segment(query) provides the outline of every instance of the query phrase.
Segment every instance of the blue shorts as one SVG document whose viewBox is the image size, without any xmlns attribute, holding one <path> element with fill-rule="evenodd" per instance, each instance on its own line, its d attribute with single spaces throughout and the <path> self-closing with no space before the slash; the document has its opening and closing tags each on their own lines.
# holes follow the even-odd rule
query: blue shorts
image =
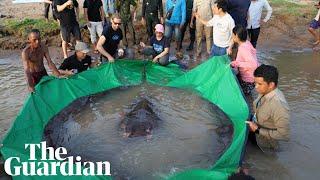
<svg viewBox="0 0 320 180">
<path fill-rule="evenodd" d="M 320 28 L 320 21 L 318 21 L 314 19 L 310 22 L 310 26 L 308 26 L 314 29 L 316 29 Z"/>
<path fill-rule="evenodd" d="M 211 58 L 213 56 L 221 56 L 226 54 L 228 52 L 226 52 L 228 47 L 222 48 L 224 47 L 215 46 L 217 45 L 213 44 L 211 50 L 211 55 L 210 53 Z"/>
</svg>

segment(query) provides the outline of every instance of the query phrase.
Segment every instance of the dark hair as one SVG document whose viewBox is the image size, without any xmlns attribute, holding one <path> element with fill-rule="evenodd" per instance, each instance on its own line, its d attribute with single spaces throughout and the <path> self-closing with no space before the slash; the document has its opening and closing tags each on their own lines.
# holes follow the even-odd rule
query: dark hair
<svg viewBox="0 0 320 180">
<path fill-rule="evenodd" d="M 262 65 L 257 68 L 254 72 L 254 77 L 261 77 L 268 83 L 274 82 L 277 87 L 278 81 L 278 71 L 276 67 L 269 65 L 262 64 Z"/>
<path fill-rule="evenodd" d="M 226 0 L 217 0 L 216 3 L 219 10 L 221 8 L 223 12 L 227 12 L 228 6 L 228 2 L 227 4 Z"/>
<path fill-rule="evenodd" d="M 233 30 L 233 34 L 237 35 L 239 39 L 241 42 L 245 42 L 247 40 L 248 32 L 247 34 L 247 29 L 240 25 L 236 25 L 233 29 L 232 32 Z"/>
<path fill-rule="evenodd" d="M 246 175 L 244 172 L 240 171 L 241 172 L 231 174 L 228 178 L 228 180 L 255 180 L 255 178 L 249 175 Z"/>
<path fill-rule="evenodd" d="M 37 29 L 32 29 L 29 34 L 34 33 L 38 34 L 40 37 L 40 31 Z"/>
</svg>

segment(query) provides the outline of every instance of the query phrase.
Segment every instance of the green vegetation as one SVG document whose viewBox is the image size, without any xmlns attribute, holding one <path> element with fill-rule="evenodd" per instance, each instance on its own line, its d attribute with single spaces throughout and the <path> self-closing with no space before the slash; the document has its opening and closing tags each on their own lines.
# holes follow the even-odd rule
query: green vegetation
<svg viewBox="0 0 320 180">
<path fill-rule="evenodd" d="M 2 26 L 2 28 L 0 28 L 0 33 L 4 34 L 17 36 L 22 37 L 26 37 L 28 33 L 31 29 L 39 29 L 43 37 L 58 35 L 60 32 L 60 28 L 58 22 L 53 20 L 46 21 L 45 19 L 29 19 L 27 18 L 23 20 L 13 19 L 8 19 L 0 23 L 0 26 Z M 84 24 L 85 22 L 84 17 L 80 15 L 80 24 Z"/>
<path fill-rule="evenodd" d="M 4 31 L 8 34 L 22 37 L 26 37 L 28 33 L 31 29 L 39 29 L 43 36 L 51 35 L 55 35 L 59 33 L 59 26 L 57 22 L 55 21 L 50 21 L 48 22 L 44 19 L 25 19 L 21 21 L 21 20 L 12 19 L 8 19 L 3 22 Z"/>
<path fill-rule="evenodd" d="M 286 0 L 269 0 L 270 3 L 275 13 L 281 15 L 290 15 L 295 17 L 300 16 L 298 17 L 305 16 L 303 17 L 315 16 L 317 9 L 312 7 L 314 6 L 312 5 L 307 5 Z"/>
</svg>

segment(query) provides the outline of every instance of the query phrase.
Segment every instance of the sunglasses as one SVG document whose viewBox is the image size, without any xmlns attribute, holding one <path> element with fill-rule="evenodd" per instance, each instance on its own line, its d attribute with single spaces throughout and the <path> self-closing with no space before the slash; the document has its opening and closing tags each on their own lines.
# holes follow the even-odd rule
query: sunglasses
<svg viewBox="0 0 320 180">
<path fill-rule="evenodd" d="M 121 23 L 112 22 L 116 25 L 121 25 L 123 23 L 119 22 Z"/>
</svg>

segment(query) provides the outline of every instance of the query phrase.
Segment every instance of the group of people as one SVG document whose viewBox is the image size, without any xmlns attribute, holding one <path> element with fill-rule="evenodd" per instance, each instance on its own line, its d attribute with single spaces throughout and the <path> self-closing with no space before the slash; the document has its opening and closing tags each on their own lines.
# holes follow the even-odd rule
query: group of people
<svg viewBox="0 0 320 180">
<path fill-rule="evenodd" d="M 190 30 L 190 43 L 187 50 L 192 50 L 196 40 L 196 54 L 200 55 L 201 51 L 203 31 L 206 39 L 206 52 L 210 56 L 218 56 L 230 54 L 236 49 L 236 55 L 230 64 L 238 73 L 239 84 L 245 95 L 250 95 L 254 87 L 260 96 L 253 103 L 254 115 L 247 122 L 251 133 L 249 138 L 259 146 L 274 149 L 278 149 L 278 140 L 289 140 L 289 108 L 282 92 L 277 88 L 278 82 L 278 71 L 276 67 L 268 65 L 259 65 L 256 54 L 257 41 L 259 36 L 261 23 L 267 22 L 271 17 L 272 9 L 266 0 L 166 0 L 164 14 L 161 0 L 142 0 L 142 21 L 146 26 L 147 33 L 149 37 L 149 44 L 140 42 L 143 54 L 152 56 L 152 61 L 164 65 L 169 64 L 169 51 L 172 34 L 174 31 L 177 51 L 181 51 L 183 37 L 188 25 Z M 61 28 L 62 46 L 65 59 L 58 70 L 51 60 L 47 47 L 41 42 L 39 30 L 32 30 L 28 37 L 29 45 L 22 51 L 22 58 L 29 89 L 32 93 L 35 86 L 46 73 L 43 63 L 43 57 L 47 60 L 50 68 L 55 76 L 71 75 L 85 70 L 89 67 L 96 66 L 99 62 L 92 61 L 87 54 L 90 50 L 87 44 L 81 41 L 81 36 L 78 21 L 78 15 L 74 9 L 79 7 L 77 0 L 53 0 L 57 7 L 59 24 Z M 130 6 L 137 7 L 135 0 L 117 1 L 105 0 L 103 4 L 100 0 L 85 0 L 83 6 L 90 33 L 94 51 L 101 54 L 101 62 L 112 62 L 116 59 L 126 56 L 129 51 L 126 30 L 131 29 L 135 37 L 132 19 Z M 77 40 L 75 47 L 75 54 L 68 57 L 67 49 L 71 32 Z M 267 16 L 261 21 L 263 7 L 267 9 Z M 110 16 L 109 23 L 105 24 L 104 18 L 106 13 Z M 134 44 L 139 43 L 133 37 Z"/>
<path fill-rule="evenodd" d="M 185 32 L 189 27 L 190 37 L 190 42 L 186 50 L 189 51 L 193 50 L 196 41 L 196 56 L 201 58 L 203 36 L 205 36 L 207 57 L 214 56 L 223 55 L 231 51 L 233 43 L 232 38 L 232 30 L 235 25 L 240 25 L 247 29 L 252 45 L 256 47 L 259 35 L 261 22 L 267 22 L 271 18 L 272 10 L 267 0 L 170 0 L 166 0 L 164 8 L 162 0 L 85 0 L 83 4 L 83 10 L 87 26 L 90 32 L 90 36 L 94 52 L 103 54 L 98 47 L 98 39 L 102 36 L 104 29 L 109 29 L 104 32 L 112 31 L 109 26 L 113 25 L 114 16 L 122 21 L 117 30 L 113 27 L 114 31 L 122 32 L 119 43 L 120 49 L 124 49 L 129 48 L 128 33 L 131 34 L 133 46 L 139 44 L 133 24 L 136 19 L 136 12 L 138 4 L 141 3 L 141 23 L 145 25 L 149 41 L 155 34 L 154 28 L 158 24 L 164 25 L 164 37 L 171 42 L 173 33 L 175 38 L 176 49 L 179 53 L 182 49 L 183 40 L 185 36 Z M 46 0 L 45 11 L 45 16 L 48 20 L 48 14 L 49 6 L 51 3 L 54 19 L 57 19 L 60 25 L 62 42 L 63 57 L 68 58 L 68 47 L 70 43 L 71 33 L 76 41 L 81 41 L 81 35 L 79 25 L 79 5 L 77 0 Z M 263 8 L 267 8 L 267 16 L 261 21 L 261 17 Z M 103 50 L 108 51 L 108 49 Z"/>
</svg>

